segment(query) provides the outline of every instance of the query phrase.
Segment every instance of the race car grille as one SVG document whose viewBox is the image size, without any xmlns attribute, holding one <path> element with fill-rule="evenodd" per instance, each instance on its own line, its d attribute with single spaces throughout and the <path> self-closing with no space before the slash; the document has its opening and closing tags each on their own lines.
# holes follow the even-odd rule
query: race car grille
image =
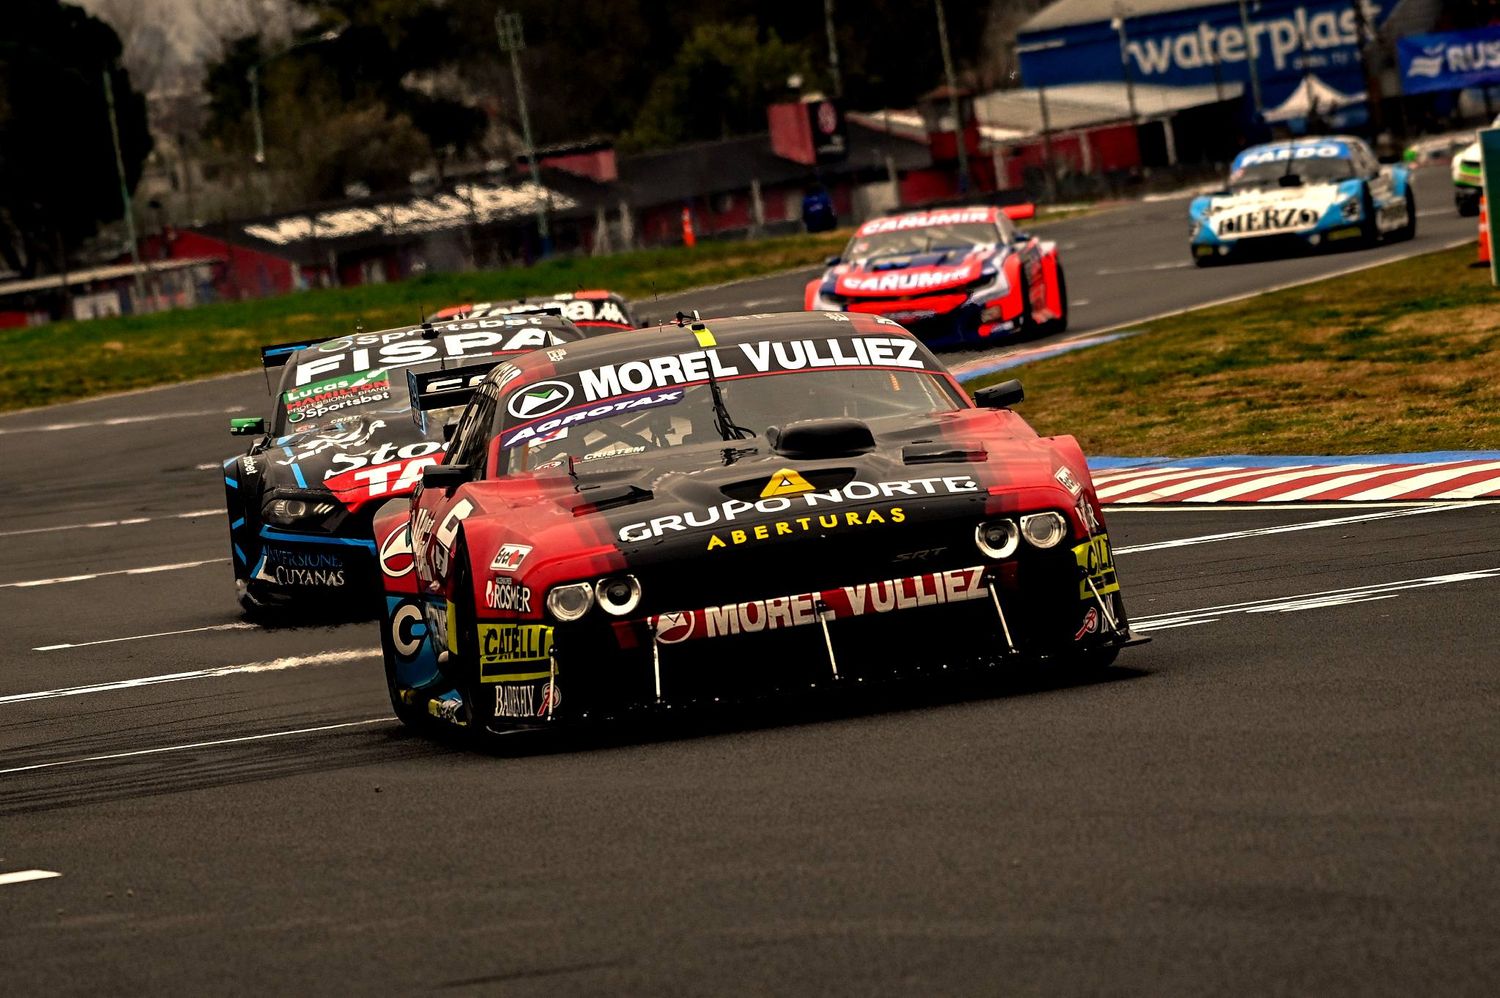
<svg viewBox="0 0 1500 998">
<path fill-rule="evenodd" d="M 881 583 L 859 582 L 860 613 L 833 608 L 826 617 L 778 626 L 752 626 L 765 605 L 795 589 L 806 594 L 815 588 L 797 581 L 772 594 L 764 588 L 744 605 L 714 607 L 717 623 L 709 625 L 701 590 L 686 614 L 656 615 L 658 643 L 644 620 L 610 622 L 596 618 L 557 631 L 555 646 L 560 678 L 575 710 L 605 714 L 654 703 L 658 674 L 664 703 L 681 704 L 743 700 L 794 693 L 838 680 L 860 682 L 936 673 L 1002 658 L 1008 647 L 988 582 L 993 577 L 1000 591 L 1013 647 L 1024 654 L 1043 655 L 1066 649 L 1074 642 L 1080 614 L 1079 576 L 1070 552 L 1064 546 L 1046 551 L 1026 550 L 1003 564 L 982 565 L 971 548 L 963 568 L 924 566 L 901 580 L 887 566 Z M 888 600 L 881 609 L 873 601 L 876 584 Z M 863 577 L 844 573 L 842 586 Z M 906 605 L 890 604 L 898 590 Z"/>
</svg>

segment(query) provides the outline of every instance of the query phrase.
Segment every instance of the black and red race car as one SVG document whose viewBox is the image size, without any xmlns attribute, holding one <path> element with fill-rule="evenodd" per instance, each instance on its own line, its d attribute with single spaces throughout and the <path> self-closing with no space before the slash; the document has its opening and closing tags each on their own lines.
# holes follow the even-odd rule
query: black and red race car
<svg viewBox="0 0 1500 998">
<path fill-rule="evenodd" d="M 1103 666 L 1133 642 L 1101 510 L 1082 453 L 1072 437 L 1039 438 L 1008 406 L 1022 397 L 1015 381 L 979 392 L 977 407 L 930 352 L 895 322 L 875 316 L 802 312 L 691 322 L 526 355 L 495 368 L 476 388 L 442 464 L 424 469 L 422 486 L 410 499 L 386 504 L 374 518 L 385 591 L 382 638 L 390 696 L 397 716 L 413 725 L 439 718 L 479 734 L 558 721 L 617 716 L 633 709 L 740 698 L 1020 656 Z"/>
<path fill-rule="evenodd" d="M 457 305 L 442 309 L 429 318 L 433 321 L 444 319 L 493 317 L 503 315 L 534 314 L 556 314 L 583 328 L 599 331 L 614 331 L 637 328 L 641 325 L 627 299 L 617 293 L 606 290 L 581 290 L 574 292 L 497 302 L 486 302 Z"/>
<path fill-rule="evenodd" d="M 432 400 L 447 396 L 455 417 L 468 395 L 469 382 L 505 358 L 543 347 L 559 348 L 588 335 L 577 326 L 549 314 L 446 321 L 262 348 L 263 365 L 282 374 L 270 418 L 232 419 L 231 433 L 256 437 L 246 453 L 223 462 L 234 580 L 240 605 L 249 615 L 288 609 L 318 613 L 340 605 L 367 608 L 376 575 L 371 513 L 384 499 L 411 493 L 424 467 L 435 464 L 446 446 L 447 414 L 433 410 L 422 423 L 413 422 L 410 401 L 414 386 Z M 456 365 L 471 364 L 461 375 Z"/>
<path fill-rule="evenodd" d="M 931 347 L 977 346 L 1009 337 L 1065 331 L 1068 319 L 1066 279 L 1055 242 L 1042 241 L 1015 227 L 1014 222 L 1035 216 L 1030 204 L 1001 207 L 968 207 L 930 210 L 876 218 L 861 225 L 841 255 L 831 259 L 824 275 L 806 285 L 806 309 L 876 314 L 898 321 Z"/>
</svg>

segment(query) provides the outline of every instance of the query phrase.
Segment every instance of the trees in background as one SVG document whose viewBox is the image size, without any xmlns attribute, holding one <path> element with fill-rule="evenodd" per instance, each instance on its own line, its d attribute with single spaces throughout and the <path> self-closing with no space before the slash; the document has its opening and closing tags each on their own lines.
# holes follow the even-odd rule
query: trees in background
<svg viewBox="0 0 1500 998">
<path fill-rule="evenodd" d="M 25 276 L 63 268 L 65 255 L 104 224 L 122 218 L 123 210 L 103 86 L 103 73 L 111 73 L 126 183 L 134 187 L 151 146 L 144 99 L 120 64 L 122 46 L 113 28 L 78 8 L 53 0 L 8 0 L 4 31 L 0 33 L 0 262 Z"/>
</svg>

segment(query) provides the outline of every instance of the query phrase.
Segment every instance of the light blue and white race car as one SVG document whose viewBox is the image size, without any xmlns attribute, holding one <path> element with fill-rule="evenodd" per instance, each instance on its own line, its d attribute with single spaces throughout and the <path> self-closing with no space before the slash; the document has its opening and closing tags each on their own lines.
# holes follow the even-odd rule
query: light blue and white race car
<svg viewBox="0 0 1500 998">
<path fill-rule="evenodd" d="M 1277 255 L 1328 247 L 1352 240 L 1364 245 L 1413 238 L 1416 228 L 1416 209 L 1407 167 L 1381 164 L 1364 140 L 1348 136 L 1322 136 L 1266 144 L 1243 150 L 1234 160 L 1225 190 L 1193 199 L 1190 206 L 1191 255 L 1200 267 L 1252 252 Z"/>
</svg>

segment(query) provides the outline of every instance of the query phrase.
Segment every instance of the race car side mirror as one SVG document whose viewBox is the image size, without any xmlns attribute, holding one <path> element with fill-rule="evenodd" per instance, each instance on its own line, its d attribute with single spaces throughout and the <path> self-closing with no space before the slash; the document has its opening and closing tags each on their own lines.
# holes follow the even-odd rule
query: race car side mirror
<svg viewBox="0 0 1500 998">
<path fill-rule="evenodd" d="M 1008 408 L 1024 400 L 1024 392 L 1021 382 L 1015 378 L 980 389 L 973 396 L 977 406 L 985 408 Z"/>
<path fill-rule="evenodd" d="M 471 481 L 472 469 L 467 465 L 452 465 L 440 464 L 423 468 L 422 481 L 424 488 L 450 490 Z"/>
<path fill-rule="evenodd" d="M 265 433 L 265 420 L 261 417 L 250 417 L 246 418 L 232 418 L 230 422 L 230 434 L 235 436 L 246 435 L 261 435 Z"/>
<path fill-rule="evenodd" d="M 841 262 L 841 257 L 837 255 L 828 257 L 825 261 L 825 266 L 835 266 Z"/>
</svg>

